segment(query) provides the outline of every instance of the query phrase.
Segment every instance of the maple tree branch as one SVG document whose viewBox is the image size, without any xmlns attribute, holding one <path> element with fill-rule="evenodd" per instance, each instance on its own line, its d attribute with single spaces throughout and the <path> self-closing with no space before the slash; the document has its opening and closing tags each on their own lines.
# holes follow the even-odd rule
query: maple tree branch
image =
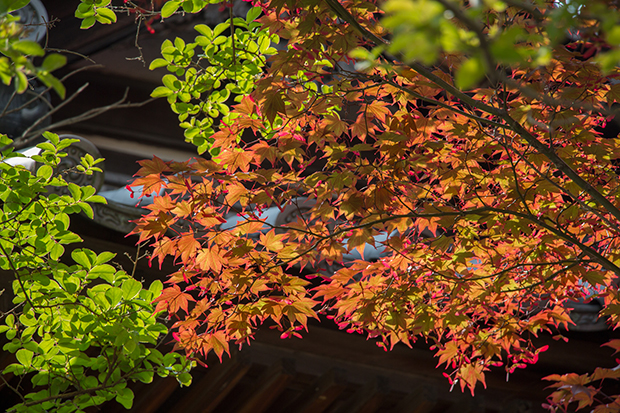
<svg viewBox="0 0 620 413">
<path fill-rule="evenodd" d="M 517 155 L 542 178 L 561 191 L 565 193 L 573 199 L 585 210 L 592 213 L 608 225 L 611 230 L 616 230 L 617 225 L 607 218 L 599 211 L 589 206 L 579 198 L 581 197 L 574 194 L 568 189 L 562 186 L 550 178 L 529 161 L 526 156 L 515 148 L 505 139 L 499 143 L 500 144 Z M 517 177 L 515 172 L 515 185 L 518 185 Z"/>
<path fill-rule="evenodd" d="M 518 122 L 508 114 L 506 110 L 497 108 L 486 104 L 469 96 L 433 73 L 431 69 L 417 62 L 413 61 L 406 64 L 410 67 L 463 102 L 502 119 L 509 125 L 511 129 L 523 138 L 540 153 L 544 155 L 554 164 L 557 169 L 568 177 L 598 203 L 602 206 L 620 222 L 620 210 L 591 185 L 586 181 L 549 147 L 541 142 Z M 324 0 L 335 14 L 350 24 L 364 37 L 378 45 L 390 43 L 380 38 L 361 26 L 353 16 L 336 0 Z M 396 62 L 396 58 L 388 56 L 389 60 Z"/>
<path fill-rule="evenodd" d="M 426 97 L 415 92 L 396 83 L 392 80 L 380 79 L 379 81 L 390 85 L 397 88 L 402 91 L 409 94 L 417 99 L 419 99 L 429 103 L 431 103 L 449 110 L 455 113 L 460 114 L 469 118 L 477 121 L 483 123 L 493 126 L 505 128 L 507 125 L 488 119 L 484 118 L 468 112 L 464 111 L 453 106 L 437 100 L 430 98 Z"/>
<path fill-rule="evenodd" d="M 581 259 L 579 255 L 574 259 L 568 259 L 555 261 L 535 262 L 527 263 L 523 262 L 512 265 L 509 267 L 489 275 L 473 277 L 461 276 L 462 277 L 447 275 L 427 265 L 423 265 L 423 267 L 447 280 L 459 283 L 465 283 L 471 281 L 478 281 L 495 278 L 519 268 L 530 267 L 545 267 L 562 264 L 583 264 L 594 263 L 594 261 Z M 385 246 L 408 261 L 414 263 L 415 261 L 399 250 L 398 250 L 388 243 L 384 243 Z M 547 281 L 551 279 L 551 278 L 544 280 Z"/>
<path fill-rule="evenodd" d="M 620 114 L 620 110 L 607 109 L 603 107 L 597 107 L 588 103 L 582 103 L 583 99 L 568 100 L 555 98 L 544 92 L 538 91 L 527 85 L 523 85 L 507 76 L 501 74 L 501 80 L 507 85 L 517 90 L 523 95 L 532 99 L 536 99 L 550 106 L 580 109 L 589 112 L 599 112 L 609 116 L 615 116 Z"/>
<path fill-rule="evenodd" d="M 475 281 L 490 278 L 494 278 L 509 272 L 518 268 L 525 267 L 532 267 L 549 266 L 563 264 L 570 264 L 572 265 L 592 263 L 595 261 L 579 259 L 579 257 L 575 257 L 578 259 L 569 259 L 552 262 L 528 263 L 522 263 L 516 264 L 508 268 L 495 273 L 491 275 L 482 277 L 472 278 L 465 279 L 465 281 Z M 549 278 L 544 281 L 548 281 L 552 278 Z"/>
<path fill-rule="evenodd" d="M 547 277 L 542 281 L 537 282 L 529 285 L 517 288 L 504 290 L 500 290 L 500 293 L 504 293 L 517 292 L 525 290 L 529 290 L 533 288 L 543 284 L 546 282 L 550 281 L 559 275 L 580 264 L 583 261 L 575 261 L 570 264 L 556 271 L 552 274 Z"/>
<path fill-rule="evenodd" d="M 497 209 L 491 208 L 498 212 L 514 215 L 530 221 L 546 229 L 552 233 L 577 246 L 585 253 L 591 256 L 598 263 L 607 269 L 613 272 L 620 277 L 620 267 L 616 266 L 614 263 L 592 248 L 584 244 L 580 241 L 554 226 L 549 225 L 542 220 L 530 215 L 514 211 Z"/>
<path fill-rule="evenodd" d="M 568 177 L 603 207 L 620 222 L 620 210 L 569 166 L 565 161 L 556 154 L 554 150 L 541 142 L 521 125 L 507 114 L 504 118 L 511 126 L 513 130 L 526 140 L 532 146 L 540 153 L 546 156 L 555 166 L 558 170 Z"/>
<path fill-rule="evenodd" d="M 462 9 L 454 4 L 449 0 L 434 0 L 444 6 L 445 9 L 451 11 L 456 19 L 462 22 L 467 27 L 472 30 L 478 39 L 480 44 L 479 46 L 482 51 L 487 68 L 486 72 L 490 77 L 491 84 L 497 84 L 498 79 L 496 70 L 497 66 L 490 51 L 490 46 L 482 27 L 475 21 L 470 18 L 464 13 Z"/>
<path fill-rule="evenodd" d="M 594 249 L 582 243 L 582 242 L 556 227 L 548 224 L 544 220 L 532 215 L 516 211 L 496 208 L 486 206 L 463 211 L 440 211 L 436 213 L 415 213 L 391 215 L 384 218 L 375 219 L 371 221 L 350 226 L 343 227 L 332 232 L 328 235 L 317 234 L 311 231 L 305 230 L 299 228 L 276 226 L 260 220 L 252 220 L 255 222 L 260 222 L 273 229 L 302 232 L 312 236 L 317 239 L 310 248 L 306 250 L 303 253 L 285 262 L 291 262 L 310 252 L 317 247 L 322 242 L 326 240 L 335 238 L 352 230 L 372 227 L 377 224 L 385 223 L 395 219 L 406 218 L 427 218 L 453 216 L 454 217 L 465 217 L 468 215 L 483 215 L 491 212 L 516 216 L 527 220 L 543 228 L 569 242 L 579 247 L 582 251 L 590 256 L 599 264 L 620 277 L 620 268 L 604 256 Z M 253 222 L 247 220 L 244 222 Z"/>
</svg>

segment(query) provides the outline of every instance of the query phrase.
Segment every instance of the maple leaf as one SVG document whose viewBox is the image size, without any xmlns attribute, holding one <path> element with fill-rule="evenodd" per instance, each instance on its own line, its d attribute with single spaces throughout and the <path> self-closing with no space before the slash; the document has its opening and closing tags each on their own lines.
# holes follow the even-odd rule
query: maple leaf
<svg viewBox="0 0 620 413">
<path fill-rule="evenodd" d="M 249 96 L 244 96 L 240 103 L 236 105 L 235 104 L 235 109 L 240 113 L 248 115 L 250 115 L 256 112 L 256 105 L 253 99 Z"/>
<path fill-rule="evenodd" d="M 262 111 L 269 122 L 273 124 L 275 119 L 278 114 L 284 114 L 286 109 L 285 108 L 285 104 L 280 94 L 276 92 L 272 92 L 267 96 L 262 105 Z"/>
<path fill-rule="evenodd" d="M 275 164 L 278 151 L 278 149 L 274 147 L 265 141 L 261 141 L 250 148 L 257 156 L 255 157 L 256 161 L 260 163 L 263 160 L 267 160 L 273 164 L 271 165 Z"/>
<path fill-rule="evenodd" d="M 267 249 L 276 252 L 280 251 L 284 246 L 282 240 L 287 237 L 287 234 L 277 234 L 273 229 L 265 234 L 260 234 L 260 243 Z"/>
<path fill-rule="evenodd" d="M 240 201 L 243 206 L 247 205 L 247 198 L 248 190 L 244 187 L 242 183 L 234 182 L 227 185 L 226 188 L 227 193 L 226 196 L 226 201 L 228 205 L 233 205 L 237 202 Z"/>
<path fill-rule="evenodd" d="M 620 339 L 613 339 L 608 342 L 601 345 L 603 346 L 607 346 L 612 348 L 613 350 L 614 348 L 614 354 L 618 353 L 620 350 Z"/>
<path fill-rule="evenodd" d="M 189 216 L 193 211 L 192 205 L 189 202 L 185 201 L 181 201 L 177 203 L 176 203 L 172 209 L 171 208 L 171 212 L 179 217 L 183 218 Z"/>
<path fill-rule="evenodd" d="M 363 228 L 358 228 L 353 230 L 347 241 L 347 248 L 350 250 L 355 249 L 359 252 L 363 260 L 364 254 L 364 250 L 367 243 L 374 247 L 375 241 L 372 231 L 365 227 Z"/>
<path fill-rule="evenodd" d="M 193 233 L 186 233 L 179 238 L 176 243 L 176 247 L 179 254 L 183 263 L 187 263 L 196 255 L 196 251 L 200 248 L 200 244 L 194 237 Z"/>
<path fill-rule="evenodd" d="M 610 107 L 613 103 L 618 102 L 620 102 L 620 84 L 612 84 L 609 89 L 609 90 L 606 95 L 606 99 L 607 103 Z"/>
<path fill-rule="evenodd" d="M 218 247 L 214 246 L 209 247 L 211 248 L 204 248 L 199 251 L 196 256 L 196 263 L 202 270 L 207 271 L 211 270 L 216 273 L 220 273 L 224 259 L 220 255 Z"/>
<path fill-rule="evenodd" d="M 135 179 L 132 183 L 132 187 L 142 186 L 140 196 L 150 196 L 160 194 L 161 190 L 166 184 L 165 180 L 161 176 L 157 174 L 151 174 Z"/>
<path fill-rule="evenodd" d="M 348 124 L 335 115 L 326 115 L 324 122 L 327 129 L 333 132 L 337 135 L 343 134 L 348 128 Z"/>
<path fill-rule="evenodd" d="M 159 262 L 160 269 L 163 263 L 163 262 L 167 255 L 174 255 L 177 248 L 177 241 L 171 239 L 167 237 L 163 237 L 154 244 L 153 255 L 152 253 L 151 259 L 157 257 Z"/>
<path fill-rule="evenodd" d="M 134 176 L 139 176 L 144 177 L 150 175 L 160 175 L 166 172 L 171 172 L 172 170 L 170 167 L 168 162 L 165 162 L 156 156 L 152 156 L 154 157 L 150 160 L 142 160 L 137 162 L 141 167 L 138 171 Z"/>
<path fill-rule="evenodd" d="M 372 103 L 367 105 L 365 109 L 367 112 L 373 115 L 381 121 L 384 122 L 387 115 L 390 113 L 387 107 L 387 103 L 377 100 Z"/>
<path fill-rule="evenodd" d="M 467 364 L 462 367 L 459 371 L 459 375 L 462 380 L 461 383 L 461 390 L 465 390 L 464 389 L 466 385 L 469 389 L 473 397 L 476 384 L 480 381 L 486 389 L 485 377 L 484 372 L 485 368 L 483 364 L 479 363 L 475 364 Z"/>
<path fill-rule="evenodd" d="M 251 152 L 242 150 L 236 148 L 234 149 L 229 149 L 223 150 L 221 154 L 217 158 L 218 161 L 224 165 L 231 173 L 238 169 L 242 171 L 247 172 L 249 169 L 250 162 L 253 160 L 253 156 Z"/>
<path fill-rule="evenodd" d="M 221 363 L 223 353 L 226 352 L 230 358 L 229 344 L 228 343 L 229 339 L 223 331 L 216 331 L 216 332 L 208 334 L 204 337 L 204 341 L 211 347 L 218 357 Z"/>
<path fill-rule="evenodd" d="M 438 366 L 445 363 L 447 364 L 451 361 L 457 359 L 457 355 L 461 352 L 457 342 L 451 341 L 447 343 L 442 349 L 437 351 L 437 355 L 439 358 Z"/>
<path fill-rule="evenodd" d="M 176 314 L 180 309 L 188 313 L 188 305 L 189 301 L 195 301 L 191 295 L 182 291 L 178 285 L 172 285 L 172 286 L 164 289 L 159 297 L 153 301 L 157 304 L 154 313 L 157 313 L 164 310 L 172 314 Z"/>
</svg>

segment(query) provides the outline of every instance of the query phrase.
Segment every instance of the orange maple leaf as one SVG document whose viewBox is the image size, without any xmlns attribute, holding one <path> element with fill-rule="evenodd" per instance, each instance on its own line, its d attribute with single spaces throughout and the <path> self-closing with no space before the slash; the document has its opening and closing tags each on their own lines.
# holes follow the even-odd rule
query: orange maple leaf
<svg viewBox="0 0 620 413">
<path fill-rule="evenodd" d="M 178 285 L 173 285 L 163 290 L 161 294 L 153 303 L 158 303 L 153 313 L 157 313 L 166 309 L 171 314 L 177 313 L 179 309 L 181 309 L 188 313 L 188 305 L 189 301 L 195 301 L 193 297 L 189 294 L 182 292 Z"/>
</svg>

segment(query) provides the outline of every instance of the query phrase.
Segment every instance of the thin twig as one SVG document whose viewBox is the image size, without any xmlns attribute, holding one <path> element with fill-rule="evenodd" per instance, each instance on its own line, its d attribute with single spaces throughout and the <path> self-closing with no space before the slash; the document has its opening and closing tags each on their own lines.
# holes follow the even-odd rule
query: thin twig
<svg viewBox="0 0 620 413">
<path fill-rule="evenodd" d="M 134 108 L 143 106 L 155 100 L 155 98 L 151 98 L 141 102 L 135 103 L 122 103 L 127 99 L 128 88 L 121 99 L 111 104 L 97 108 L 92 109 L 74 117 L 57 122 L 45 127 L 31 132 L 30 136 L 26 137 L 26 141 L 21 141 L 16 144 L 14 142 L 13 146 L 18 147 L 22 147 L 30 141 L 38 136 L 44 131 L 56 129 L 70 125 L 90 119 L 100 115 L 110 110 L 117 109 Z"/>
<path fill-rule="evenodd" d="M 88 87 L 90 83 L 85 83 L 75 92 L 72 95 L 57 106 L 42 116 L 25 130 L 17 141 L 20 142 L 25 141 L 31 130 L 42 123 L 45 120 L 72 101 Z M 35 135 L 38 136 L 38 134 Z"/>
<path fill-rule="evenodd" d="M 28 295 L 23 281 L 12 260 L 10 256 L 0 242 L 0 249 L 6 258 L 8 262 L 11 269 L 19 283 L 26 300 L 28 302 L 32 309 L 35 309 L 36 307 Z"/>
</svg>

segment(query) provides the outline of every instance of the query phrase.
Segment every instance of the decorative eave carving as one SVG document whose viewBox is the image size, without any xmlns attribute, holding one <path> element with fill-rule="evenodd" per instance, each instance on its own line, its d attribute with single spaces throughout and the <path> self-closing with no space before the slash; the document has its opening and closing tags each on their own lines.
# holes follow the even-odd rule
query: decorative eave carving
<svg viewBox="0 0 620 413">
<path fill-rule="evenodd" d="M 137 220 L 145 211 L 143 208 L 139 207 L 128 206 L 108 199 L 107 204 L 97 204 L 93 205 L 93 209 L 94 215 L 93 220 L 100 225 L 125 234 L 129 233 L 133 230 L 135 226 L 132 221 Z"/>
</svg>

